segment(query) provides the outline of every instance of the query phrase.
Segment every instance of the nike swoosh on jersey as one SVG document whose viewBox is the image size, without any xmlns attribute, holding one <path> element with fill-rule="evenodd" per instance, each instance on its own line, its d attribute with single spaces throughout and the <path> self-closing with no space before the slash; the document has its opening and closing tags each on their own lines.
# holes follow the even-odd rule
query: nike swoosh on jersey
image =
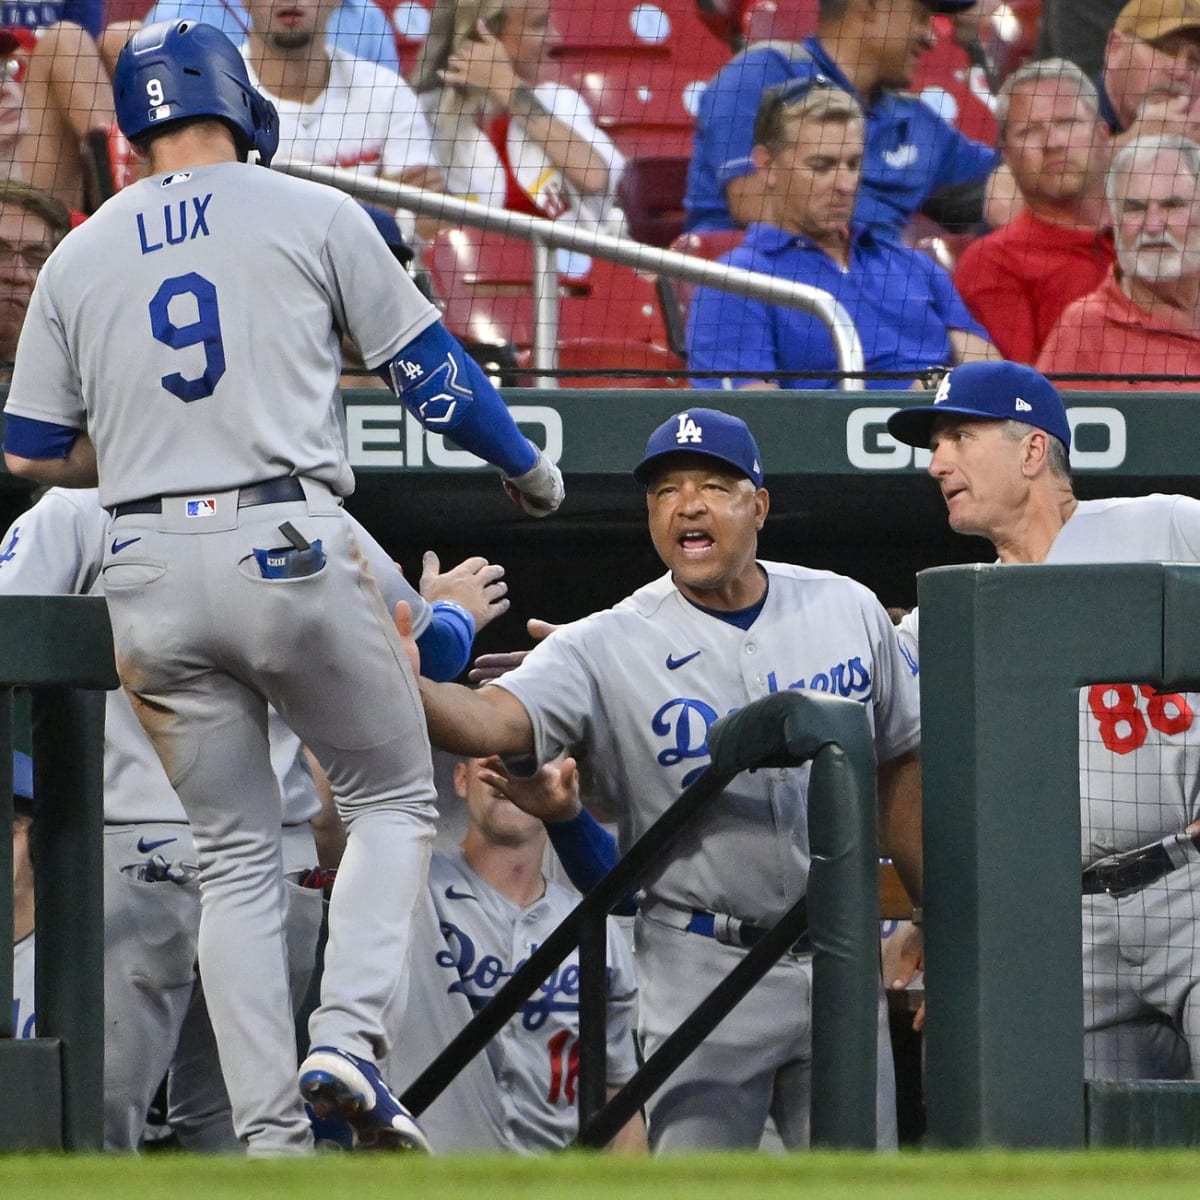
<svg viewBox="0 0 1200 1200">
<path fill-rule="evenodd" d="M 177 837 L 170 837 L 148 841 L 143 837 L 139 837 L 136 848 L 139 853 L 149 853 L 162 846 L 176 841 Z"/>
<path fill-rule="evenodd" d="M 665 664 L 668 670 L 673 671 L 681 667 L 699 655 L 702 651 L 698 650 L 678 658 L 668 653 Z"/>
<path fill-rule="evenodd" d="M 111 546 L 111 553 L 115 555 L 136 542 L 143 540 L 138 536 L 122 541 L 118 541 L 115 537 Z"/>
<path fill-rule="evenodd" d="M 469 892 L 462 892 L 456 891 L 453 885 L 448 885 L 445 890 L 445 897 L 452 900 L 472 900 L 478 902 L 478 898 L 473 894 Z"/>
</svg>

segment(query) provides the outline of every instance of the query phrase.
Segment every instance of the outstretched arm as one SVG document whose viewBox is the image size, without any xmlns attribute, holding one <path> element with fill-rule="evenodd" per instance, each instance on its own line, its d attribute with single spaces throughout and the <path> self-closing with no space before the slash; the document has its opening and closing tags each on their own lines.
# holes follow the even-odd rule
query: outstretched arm
<svg viewBox="0 0 1200 1200">
<path fill-rule="evenodd" d="M 427 327 L 391 359 L 376 369 L 425 428 L 444 435 L 499 469 L 510 497 L 529 515 L 541 517 L 556 511 L 564 496 L 562 475 L 548 457 L 521 433 L 502 399 L 478 365 L 439 321 Z"/>
</svg>

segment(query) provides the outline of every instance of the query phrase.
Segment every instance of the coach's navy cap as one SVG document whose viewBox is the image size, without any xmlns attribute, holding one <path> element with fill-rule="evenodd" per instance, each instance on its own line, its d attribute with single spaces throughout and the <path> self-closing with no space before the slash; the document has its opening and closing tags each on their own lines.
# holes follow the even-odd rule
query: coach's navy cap
<svg viewBox="0 0 1200 1200">
<path fill-rule="evenodd" d="M 932 405 L 902 409 L 892 414 L 887 423 L 888 432 L 900 442 L 928 449 L 933 423 L 937 417 L 950 414 L 976 418 L 1020 421 L 1057 437 L 1069 451 L 1071 443 L 1070 429 L 1060 395 L 1046 377 L 1030 366 L 1014 362 L 972 362 L 956 367 L 943 378 Z"/>
<path fill-rule="evenodd" d="M 31 758 L 26 754 L 14 750 L 12 767 L 13 787 L 13 797 L 22 799 L 32 802 L 34 798 L 33 791 L 33 767 Z"/>
<path fill-rule="evenodd" d="M 715 409 L 693 408 L 676 414 L 653 431 L 648 440 L 644 457 L 632 472 L 638 483 L 648 483 L 659 460 L 669 455 L 688 453 L 702 455 L 719 460 L 733 467 L 752 481 L 756 488 L 763 486 L 763 473 L 760 454 L 754 438 L 745 422 L 738 418 Z"/>
</svg>

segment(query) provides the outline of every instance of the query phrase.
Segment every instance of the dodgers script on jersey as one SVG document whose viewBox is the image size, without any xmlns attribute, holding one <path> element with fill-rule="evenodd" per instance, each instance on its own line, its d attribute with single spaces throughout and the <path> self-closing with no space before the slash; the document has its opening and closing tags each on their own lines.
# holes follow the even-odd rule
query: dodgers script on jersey
<svg viewBox="0 0 1200 1200">
<path fill-rule="evenodd" d="M 407 1009 L 394 1029 L 393 1078 L 413 1079 L 488 1002 L 579 902 L 579 894 L 548 879 L 543 897 L 522 909 L 483 880 L 458 852 L 434 854 L 430 868 L 428 900 L 415 924 L 411 981 Z M 561 1149 L 578 1131 L 577 1091 L 579 1012 L 579 961 L 575 950 L 486 1047 L 485 1052 L 420 1117 L 436 1151 L 501 1150 L 527 1152 Z M 611 1087 L 625 1083 L 637 1069 L 633 1036 L 636 995 L 633 965 L 626 938 L 612 919 L 608 920 L 607 1081 Z"/>
<path fill-rule="evenodd" d="M 1147 685 L 1098 683 L 1080 691 L 1080 780 L 1083 863 L 1152 842 L 1182 830 L 1200 812 L 1200 693 L 1157 694 Z M 1180 495 L 1154 495 L 1143 497 L 1082 501 L 1060 531 L 1044 560 L 1046 564 L 1148 562 L 1157 561 L 1200 562 L 1200 501 Z"/>
<path fill-rule="evenodd" d="M 621 845 L 630 846 L 708 763 L 707 734 L 714 721 L 762 696 L 793 687 L 828 692 L 863 702 L 872 726 L 878 761 L 888 761 L 914 749 L 919 741 L 918 688 L 914 667 L 902 653 L 889 617 L 869 590 L 844 576 L 794 565 L 762 562 L 770 586 L 761 614 L 745 632 L 689 603 L 666 576 L 638 590 L 615 607 L 560 629 L 534 650 L 518 668 L 495 682 L 520 698 L 531 719 L 539 762 L 586 742 L 599 787 L 619 816 Z M 806 802 L 809 766 L 762 770 L 737 776 L 699 829 L 679 840 L 672 863 L 646 887 L 649 895 L 676 907 L 710 909 L 762 924 L 780 915 L 806 891 L 809 857 Z"/>
<path fill-rule="evenodd" d="M 65 239 L 40 274 L 22 334 L 22 348 L 6 407 L 17 415 L 89 431 L 98 449 L 101 500 L 105 507 L 152 495 L 218 491 L 282 475 L 309 476 L 344 496 L 353 489 L 338 388 L 341 330 L 353 336 L 368 367 L 378 366 L 438 319 L 437 312 L 384 247 L 369 218 L 355 200 L 328 188 L 238 163 L 222 163 L 145 179 L 121 191 Z M 112 295 L 112 272 L 121 272 L 121 300 Z"/>
</svg>

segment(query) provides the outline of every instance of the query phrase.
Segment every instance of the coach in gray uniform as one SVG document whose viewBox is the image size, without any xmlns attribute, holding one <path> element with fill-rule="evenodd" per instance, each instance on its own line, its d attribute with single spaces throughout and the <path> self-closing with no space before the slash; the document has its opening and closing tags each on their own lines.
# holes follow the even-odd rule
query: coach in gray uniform
<svg viewBox="0 0 1200 1200">
<path fill-rule="evenodd" d="M 912 895 L 920 897 L 918 684 L 885 611 L 867 588 L 834 573 L 756 560 L 757 535 L 770 508 L 758 447 L 745 423 L 718 411 L 696 408 L 677 414 L 653 433 L 635 476 L 646 488 L 651 538 L 669 573 L 616 605 L 553 632 L 515 670 L 476 692 L 453 685 L 421 685 L 434 743 L 462 754 L 533 755 L 543 763 L 565 749 L 582 748 L 592 767 L 601 796 L 619 815 L 620 843 L 631 845 L 708 763 L 707 730 L 720 716 L 786 687 L 829 691 L 861 701 L 872 725 L 877 758 L 884 850 L 894 858 Z M 745 947 L 805 893 L 810 859 L 806 804 L 809 767 L 746 772 L 735 779 L 701 828 L 683 838 L 671 862 L 646 886 L 634 932 L 641 1038 L 649 1055 L 745 953 Z M 653 1097 L 647 1113 L 651 1145 L 657 1150 L 757 1147 L 770 1112 L 787 1147 L 807 1145 L 811 1082 L 811 950 L 803 941 L 781 960 Z M 891 1044 L 880 994 L 878 1126 L 880 1144 L 896 1143 Z"/>
<path fill-rule="evenodd" d="M 518 430 L 494 390 L 448 334 L 356 202 L 334 190 L 247 165 L 247 160 L 269 161 L 278 139 L 275 109 L 250 85 L 237 47 L 209 25 L 182 22 L 144 27 L 125 45 L 113 76 L 121 131 L 149 158 L 149 176 L 121 192 L 63 242 L 42 270 L 21 338 L 6 410 L 5 452 L 10 471 L 45 482 L 98 488 L 110 519 L 103 573 L 119 673 L 191 824 L 201 877 L 200 968 L 237 1132 L 255 1155 L 306 1153 L 314 1143 L 301 1096 L 319 1116 L 347 1119 L 362 1145 L 427 1148 L 419 1128 L 382 1080 L 377 1065 L 388 1047 L 382 1012 L 402 993 L 412 910 L 424 886 L 434 819 L 432 769 L 413 673 L 340 501 L 355 484 L 346 453 L 339 393 L 340 335 L 344 330 L 422 421 L 496 464 L 524 509 L 545 514 L 562 500 L 559 472 Z M 336 794 L 349 839 L 332 899 L 321 1001 L 309 1024 L 314 1048 L 297 1073 L 283 928 L 286 903 L 280 848 L 280 804 L 265 731 L 269 702 L 320 761 Z"/>
</svg>

